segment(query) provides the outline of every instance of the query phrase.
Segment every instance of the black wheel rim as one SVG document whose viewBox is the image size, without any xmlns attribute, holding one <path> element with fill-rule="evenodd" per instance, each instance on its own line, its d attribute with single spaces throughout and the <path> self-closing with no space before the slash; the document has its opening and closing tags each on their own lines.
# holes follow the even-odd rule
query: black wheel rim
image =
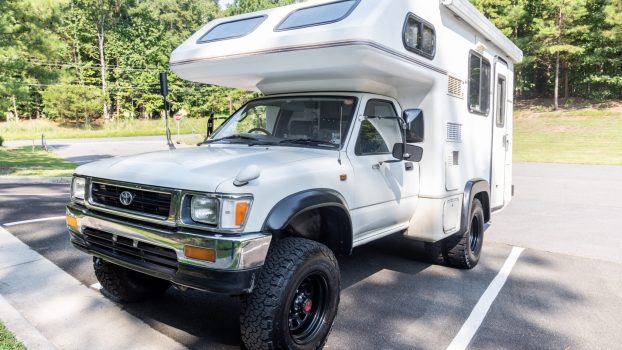
<svg viewBox="0 0 622 350">
<path fill-rule="evenodd" d="M 480 243 L 481 237 L 481 229 L 479 221 L 479 220 L 476 216 L 472 218 L 471 226 L 470 243 L 470 247 L 472 252 L 477 252 L 478 247 Z"/>
<path fill-rule="evenodd" d="M 293 340 L 299 344 L 306 344 L 312 341 L 318 334 L 324 322 L 328 307 L 328 286 L 326 277 L 322 274 L 318 273 L 311 273 L 304 278 L 296 289 L 290 304 L 288 319 L 290 334 Z"/>
</svg>

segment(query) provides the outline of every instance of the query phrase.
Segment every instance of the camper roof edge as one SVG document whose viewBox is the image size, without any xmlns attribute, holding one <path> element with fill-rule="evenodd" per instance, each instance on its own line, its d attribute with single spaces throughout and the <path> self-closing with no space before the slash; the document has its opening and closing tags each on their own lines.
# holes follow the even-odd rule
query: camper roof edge
<svg viewBox="0 0 622 350">
<path fill-rule="evenodd" d="M 516 64 L 523 60 L 523 52 L 478 10 L 467 0 L 440 0 L 442 4 L 461 18 L 488 39 L 494 43 L 510 57 Z"/>
</svg>

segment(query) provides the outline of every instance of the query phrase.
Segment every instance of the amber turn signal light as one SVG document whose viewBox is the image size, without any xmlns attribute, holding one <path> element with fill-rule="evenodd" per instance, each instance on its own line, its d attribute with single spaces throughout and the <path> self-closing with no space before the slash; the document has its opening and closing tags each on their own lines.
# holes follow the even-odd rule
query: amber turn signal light
<svg viewBox="0 0 622 350">
<path fill-rule="evenodd" d="M 212 248 L 207 248 L 192 246 L 184 246 L 184 253 L 186 257 L 194 259 L 212 262 L 216 262 L 216 250 Z"/>
<path fill-rule="evenodd" d="M 67 226 L 75 230 L 78 230 L 78 225 L 77 220 L 75 217 L 68 215 L 66 215 L 66 222 Z"/>
<path fill-rule="evenodd" d="M 247 202 L 238 202 L 236 203 L 235 212 L 235 222 L 236 226 L 241 226 L 244 222 L 247 212 L 249 208 L 249 203 Z"/>
</svg>

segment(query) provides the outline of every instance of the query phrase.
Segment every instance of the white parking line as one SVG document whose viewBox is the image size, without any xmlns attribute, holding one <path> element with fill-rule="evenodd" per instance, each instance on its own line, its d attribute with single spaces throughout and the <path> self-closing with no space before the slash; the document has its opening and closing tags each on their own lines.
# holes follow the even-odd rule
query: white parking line
<svg viewBox="0 0 622 350">
<path fill-rule="evenodd" d="M 68 196 L 71 194 L 69 193 L 0 193 L 0 196 L 49 196 Z"/>
<path fill-rule="evenodd" d="M 508 277 L 524 248 L 518 247 L 514 247 L 501 269 L 480 298 L 468 318 L 463 325 L 458 333 L 447 348 L 447 350 L 462 350 L 466 349 L 483 321 L 490 308 L 506 281 Z"/>
<path fill-rule="evenodd" d="M 8 227 L 24 224 L 39 222 L 64 219 L 67 217 L 65 216 L 58 216 L 56 217 L 50 217 L 37 219 L 20 221 L 7 223 L 3 224 L 3 226 Z"/>
</svg>

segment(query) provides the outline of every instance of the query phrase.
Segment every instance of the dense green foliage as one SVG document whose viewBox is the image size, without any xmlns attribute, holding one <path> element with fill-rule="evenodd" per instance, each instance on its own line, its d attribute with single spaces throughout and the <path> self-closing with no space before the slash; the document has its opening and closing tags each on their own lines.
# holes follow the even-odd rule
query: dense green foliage
<svg viewBox="0 0 622 350">
<path fill-rule="evenodd" d="M 622 98 L 622 0 L 472 0 L 472 2 L 524 51 L 525 59 L 516 71 L 517 77 L 517 93 L 519 97 L 554 97 L 556 73 L 559 68 L 559 88 L 561 97 L 580 97 L 599 100 Z"/>
<path fill-rule="evenodd" d="M 236 0 L 226 9 L 220 9 L 216 0 L 0 0 L 0 120 L 7 118 L 34 118 L 42 116 L 68 123 L 89 123 L 97 119 L 126 119 L 159 117 L 162 106 L 158 82 L 158 72 L 168 69 L 168 58 L 172 50 L 195 31 L 214 18 L 289 4 L 296 0 Z M 525 61 L 517 69 L 517 94 L 521 97 L 552 97 L 558 84 L 560 96 L 605 99 L 622 97 L 622 0 L 472 0 L 498 27 L 525 51 Z M 245 92 L 187 82 L 169 74 L 171 104 L 173 109 L 185 109 L 191 117 L 203 116 L 211 112 L 228 113 L 253 95 Z"/>
</svg>

